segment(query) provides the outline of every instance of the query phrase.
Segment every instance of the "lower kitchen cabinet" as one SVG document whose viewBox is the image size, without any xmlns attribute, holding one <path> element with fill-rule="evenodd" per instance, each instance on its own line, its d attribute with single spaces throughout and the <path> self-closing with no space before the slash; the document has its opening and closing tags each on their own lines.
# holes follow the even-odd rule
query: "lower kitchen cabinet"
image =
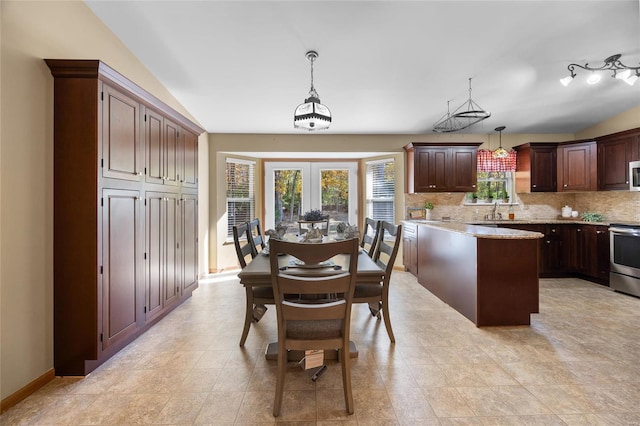
<svg viewBox="0 0 640 426">
<path fill-rule="evenodd" d="M 578 276 L 603 285 L 608 285 L 609 279 L 609 234 L 607 226 L 601 225 L 566 223 L 568 224 L 500 224 L 501 227 L 544 233 L 544 237 L 539 242 L 539 272 L 541 277 L 557 277 Z"/>
</svg>

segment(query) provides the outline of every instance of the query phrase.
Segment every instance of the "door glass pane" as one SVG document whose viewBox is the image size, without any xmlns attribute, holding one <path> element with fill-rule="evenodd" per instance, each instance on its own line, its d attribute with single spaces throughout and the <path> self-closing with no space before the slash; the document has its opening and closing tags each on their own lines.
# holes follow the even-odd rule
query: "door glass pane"
<svg viewBox="0 0 640 426">
<path fill-rule="evenodd" d="M 303 176 L 302 169 L 288 169 L 284 170 L 274 170 L 274 191 L 273 195 L 274 199 L 274 208 L 273 215 L 275 224 L 281 223 L 288 227 L 288 232 L 297 233 L 298 229 L 297 221 L 299 216 L 303 214 L 302 209 L 302 188 Z"/>
<path fill-rule="evenodd" d="M 330 218 L 330 224 L 337 222 L 349 222 L 349 175 L 348 170 L 326 169 L 321 171 L 321 210 L 325 215 L 328 214 Z"/>
</svg>

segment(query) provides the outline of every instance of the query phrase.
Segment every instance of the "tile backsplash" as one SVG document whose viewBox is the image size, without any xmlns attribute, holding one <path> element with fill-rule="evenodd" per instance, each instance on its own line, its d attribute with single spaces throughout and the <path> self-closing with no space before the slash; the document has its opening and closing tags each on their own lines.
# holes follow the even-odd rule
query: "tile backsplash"
<svg viewBox="0 0 640 426">
<path fill-rule="evenodd" d="M 555 219 L 561 215 L 561 209 L 564 205 L 568 205 L 581 214 L 585 212 L 601 213 L 607 221 L 633 221 L 640 222 L 640 192 L 620 191 L 594 191 L 592 192 L 566 193 L 529 193 L 517 194 L 518 203 L 513 205 L 516 219 Z M 488 205 L 466 204 L 465 193 L 423 193 L 419 194 L 405 194 L 405 209 L 422 207 L 426 201 L 434 204 L 431 218 L 438 219 L 449 216 L 453 221 L 465 221 L 482 220 L 486 214 L 490 212 L 493 207 Z M 506 218 L 508 209 L 507 205 L 499 205 L 498 210 Z"/>
</svg>

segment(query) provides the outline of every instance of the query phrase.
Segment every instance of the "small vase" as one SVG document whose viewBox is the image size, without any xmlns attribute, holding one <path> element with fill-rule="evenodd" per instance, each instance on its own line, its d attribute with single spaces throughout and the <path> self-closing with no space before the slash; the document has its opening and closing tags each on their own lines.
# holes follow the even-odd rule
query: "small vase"
<svg viewBox="0 0 640 426">
<path fill-rule="evenodd" d="M 431 211 L 433 210 L 429 209 L 425 209 L 425 220 L 431 220 Z"/>
</svg>

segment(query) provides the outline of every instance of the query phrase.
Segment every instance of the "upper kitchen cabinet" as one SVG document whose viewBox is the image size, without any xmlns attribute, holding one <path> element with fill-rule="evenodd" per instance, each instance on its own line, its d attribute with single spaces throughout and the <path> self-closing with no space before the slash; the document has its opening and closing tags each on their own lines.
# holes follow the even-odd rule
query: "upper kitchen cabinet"
<svg viewBox="0 0 640 426">
<path fill-rule="evenodd" d="M 563 143 L 558 145 L 557 152 L 558 160 L 557 164 L 558 170 L 558 183 L 557 192 L 570 191 L 597 191 L 597 147 L 595 141 L 577 142 Z"/>
<path fill-rule="evenodd" d="M 477 183 L 477 150 L 481 143 L 411 143 L 404 147 L 407 154 L 407 187 L 409 193 L 436 192 L 475 192 Z"/>
<path fill-rule="evenodd" d="M 557 143 L 545 143 L 531 142 L 514 147 L 514 149 L 517 153 L 516 178 L 516 190 L 518 193 L 541 192 L 555 192 L 557 184 L 557 155 L 556 153 Z"/>
<path fill-rule="evenodd" d="M 640 128 L 605 136 L 597 139 L 598 175 L 598 190 L 629 190 L 629 174 L 628 163 L 631 161 L 636 161 L 640 159 Z"/>
</svg>

